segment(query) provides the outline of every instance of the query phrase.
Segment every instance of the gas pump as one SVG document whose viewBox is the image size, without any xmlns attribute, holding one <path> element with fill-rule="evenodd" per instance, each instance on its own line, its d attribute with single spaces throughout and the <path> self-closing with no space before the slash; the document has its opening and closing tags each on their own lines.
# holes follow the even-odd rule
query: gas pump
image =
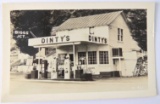
<svg viewBox="0 0 160 104">
<path fill-rule="evenodd" d="M 57 60 L 55 56 L 53 59 L 51 74 L 51 79 L 57 79 L 57 69 L 56 71 L 57 67 L 56 69 L 57 64 Z"/>
<path fill-rule="evenodd" d="M 64 61 L 64 79 L 70 79 L 70 73 L 71 75 L 70 70 L 70 62 L 69 55 L 67 55 L 65 60 Z"/>
<path fill-rule="evenodd" d="M 37 59 L 37 65 L 38 75 L 38 79 L 41 79 L 42 77 L 42 73 L 41 60 L 39 59 Z"/>
<path fill-rule="evenodd" d="M 48 66 L 48 64 L 47 60 L 42 60 L 42 76 L 43 78 L 47 78 L 48 74 L 47 70 Z"/>
<path fill-rule="evenodd" d="M 44 75 L 45 67 L 44 60 L 42 60 L 41 63 L 41 74 L 44 79 Z"/>
</svg>

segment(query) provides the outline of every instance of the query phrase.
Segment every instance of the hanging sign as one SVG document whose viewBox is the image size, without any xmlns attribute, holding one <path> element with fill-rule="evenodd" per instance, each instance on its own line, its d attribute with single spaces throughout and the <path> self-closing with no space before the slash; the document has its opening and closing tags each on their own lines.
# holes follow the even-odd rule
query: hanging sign
<svg viewBox="0 0 160 104">
<path fill-rule="evenodd" d="M 13 36 L 18 39 L 28 38 L 29 32 L 28 30 L 14 30 L 13 32 Z"/>
<path fill-rule="evenodd" d="M 100 44 L 107 44 L 107 38 L 99 36 L 92 35 L 80 34 L 71 34 L 69 35 L 62 35 L 43 37 L 37 38 L 33 38 L 29 39 L 29 46 L 38 46 L 36 45 L 41 46 L 45 45 L 58 44 L 65 43 L 80 42 L 86 42 Z"/>
<path fill-rule="evenodd" d="M 70 36 L 64 36 L 66 35 L 59 37 L 58 36 L 54 36 L 46 38 L 44 37 L 45 38 L 41 38 L 41 42 L 42 44 L 53 43 L 62 42 L 66 42 L 70 41 Z"/>
</svg>

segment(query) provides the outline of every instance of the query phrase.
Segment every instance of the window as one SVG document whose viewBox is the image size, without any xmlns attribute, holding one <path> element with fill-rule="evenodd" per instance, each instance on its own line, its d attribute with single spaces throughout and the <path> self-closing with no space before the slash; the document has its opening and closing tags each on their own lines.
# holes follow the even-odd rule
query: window
<svg viewBox="0 0 160 104">
<path fill-rule="evenodd" d="M 123 29 L 118 28 L 118 41 L 123 41 Z"/>
<path fill-rule="evenodd" d="M 94 27 L 89 27 L 89 34 L 92 35 L 94 34 Z"/>
<path fill-rule="evenodd" d="M 88 64 L 97 64 L 97 56 L 96 51 L 90 51 L 92 52 L 88 52 Z"/>
<path fill-rule="evenodd" d="M 86 64 L 86 52 L 78 52 L 78 61 L 80 61 L 82 65 Z"/>
<path fill-rule="evenodd" d="M 122 52 L 122 48 L 113 48 L 112 51 L 112 56 L 116 57 L 123 56 Z"/>
<path fill-rule="evenodd" d="M 109 64 L 108 55 L 108 51 L 100 51 L 99 54 L 99 60 L 100 64 Z"/>
</svg>

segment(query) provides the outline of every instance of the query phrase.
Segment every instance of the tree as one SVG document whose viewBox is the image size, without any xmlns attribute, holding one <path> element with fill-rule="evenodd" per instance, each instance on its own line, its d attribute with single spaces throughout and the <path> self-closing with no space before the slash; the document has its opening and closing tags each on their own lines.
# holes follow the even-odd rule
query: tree
<svg viewBox="0 0 160 104">
<path fill-rule="evenodd" d="M 98 14 L 116 11 L 122 10 L 123 9 L 109 10 L 102 9 L 104 10 L 42 10 L 44 11 L 38 10 L 29 10 L 15 11 L 11 11 L 10 16 L 11 14 L 11 22 L 14 26 L 14 29 L 28 30 L 31 31 L 38 37 L 50 36 L 51 28 L 55 26 L 58 26 L 68 19 L 68 18 L 85 16 L 89 15 Z M 130 19 L 129 24 L 131 28 L 131 32 L 133 33 L 133 38 L 137 41 L 139 46 L 144 50 L 147 50 L 146 45 L 146 10 L 133 10 L 125 9 L 127 10 L 123 10 L 126 15 L 126 16 L 129 21 Z M 16 37 L 12 37 L 16 40 L 16 44 L 19 48 L 21 52 L 26 53 L 30 55 L 33 55 L 38 52 L 38 50 L 32 47 L 29 47 L 28 44 L 28 38 L 33 38 L 30 34 L 27 38 L 21 39 L 17 39 Z"/>
<path fill-rule="evenodd" d="M 129 23 L 131 30 L 133 38 L 137 41 L 139 46 L 145 51 L 147 51 L 147 19 L 146 14 L 147 16 L 147 12 L 144 8 L 143 10 L 139 9 L 138 10 L 136 9 L 132 10 L 128 10 L 124 11 L 126 14 L 128 19 L 130 20 Z"/>
<path fill-rule="evenodd" d="M 34 32 L 32 33 L 38 34 L 37 37 L 45 36 L 43 35 L 45 34 L 49 34 L 48 22 L 49 22 L 48 20 L 50 16 L 50 12 L 48 11 L 44 12 L 40 11 L 12 11 L 11 14 L 11 22 L 14 26 L 14 29 L 17 30 L 28 30 Z M 16 40 L 16 44 L 19 48 L 21 52 L 26 53 L 30 55 L 33 55 L 39 51 L 35 48 L 28 46 L 28 38 L 34 38 L 30 35 L 26 38 L 17 38 L 16 36 L 12 36 L 14 37 L 12 38 Z"/>
</svg>

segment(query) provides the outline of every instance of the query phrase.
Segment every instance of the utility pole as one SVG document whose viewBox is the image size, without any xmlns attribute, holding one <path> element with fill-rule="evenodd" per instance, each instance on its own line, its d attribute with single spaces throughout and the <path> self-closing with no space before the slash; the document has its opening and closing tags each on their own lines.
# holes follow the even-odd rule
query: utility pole
<svg viewBox="0 0 160 104">
<path fill-rule="evenodd" d="M 36 34 L 35 36 L 34 34 L 31 30 L 29 31 L 34 38 L 36 38 Z"/>
</svg>

